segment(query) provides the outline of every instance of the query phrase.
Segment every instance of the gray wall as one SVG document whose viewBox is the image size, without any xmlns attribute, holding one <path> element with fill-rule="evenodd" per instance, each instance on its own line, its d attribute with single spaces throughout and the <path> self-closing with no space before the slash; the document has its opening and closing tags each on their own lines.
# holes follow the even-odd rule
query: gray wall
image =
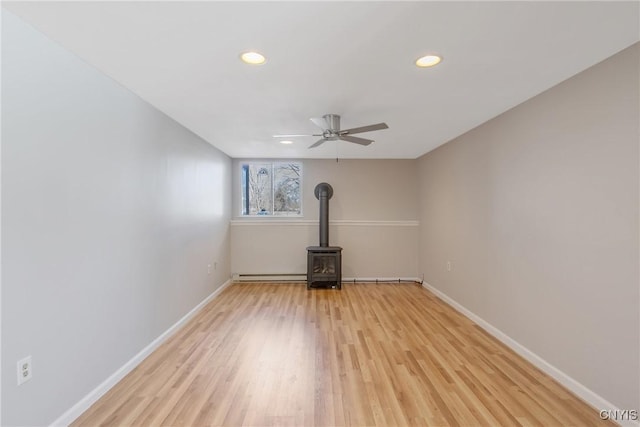
<svg viewBox="0 0 640 427">
<path fill-rule="evenodd" d="M 233 179 L 234 185 L 233 213 L 236 219 L 232 226 L 231 249 L 232 271 L 239 274 L 284 273 L 306 273 L 306 247 L 319 245 L 318 227 L 319 203 L 314 194 L 314 189 L 317 184 L 324 181 L 330 183 L 334 190 L 334 195 L 330 201 L 330 227 L 329 244 L 343 247 L 343 278 L 382 278 L 417 277 L 418 263 L 418 202 L 416 198 L 417 180 L 417 164 L 415 160 L 306 160 L 299 160 L 303 165 L 303 218 L 298 219 L 286 218 L 283 222 L 276 218 L 241 218 L 240 164 L 245 160 L 234 159 Z"/>
<path fill-rule="evenodd" d="M 231 162 L 228 157 L 25 24 L 11 14 L 3 10 L 2 31 L 2 371 L 2 425 L 45 425 L 52 422 L 221 285 L 230 275 L 229 238 Z M 16 361 L 27 355 L 33 355 L 33 379 L 19 387 L 16 383 Z M 219 268 L 208 275 L 207 264 L 216 262 Z"/>
<path fill-rule="evenodd" d="M 639 44 L 635 45 L 420 158 L 419 161 L 420 188 L 421 252 L 420 266 L 427 282 L 607 400 L 623 409 L 639 409 L 639 244 Z M 453 264 L 450 273 L 446 269 L 447 260 Z"/>
<path fill-rule="evenodd" d="M 314 195 L 314 187 L 321 182 L 328 182 L 334 189 L 334 195 L 330 201 L 330 219 L 349 220 L 416 220 L 418 216 L 418 203 L 416 199 L 417 165 L 414 160 L 360 160 L 310 159 L 289 159 L 303 164 L 303 219 L 317 220 L 319 215 L 318 201 Z M 233 182 L 233 217 L 241 219 L 241 171 L 240 166 L 243 162 L 260 161 L 269 161 L 285 162 L 289 160 L 271 159 L 234 159 Z"/>
</svg>

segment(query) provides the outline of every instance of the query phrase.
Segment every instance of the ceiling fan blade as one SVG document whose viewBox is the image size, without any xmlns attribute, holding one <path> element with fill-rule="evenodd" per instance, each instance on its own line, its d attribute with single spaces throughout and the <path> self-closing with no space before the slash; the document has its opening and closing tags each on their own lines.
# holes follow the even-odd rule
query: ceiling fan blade
<svg viewBox="0 0 640 427">
<path fill-rule="evenodd" d="M 319 140 L 315 143 L 308 148 L 314 148 L 320 145 L 326 141 L 327 140 L 323 138 Z"/>
<path fill-rule="evenodd" d="M 341 135 L 360 133 L 365 132 L 378 130 L 387 129 L 388 125 L 385 123 L 380 123 L 376 124 L 359 127 L 339 131 Z"/>
<path fill-rule="evenodd" d="M 344 135 L 340 135 L 338 138 L 341 140 L 350 142 L 355 143 L 366 146 L 370 145 L 370 144 L 375 141 L 372 140 L 356 137 Z"/>
<path fill-rule="evenodd" d="M 329 124 L 325 118 L 323 117 L 321 118 L 312 118 L 310 119 L 313 123 L 324 131 L 325 130 L 330 129 Z"/>
<path fill-rule="evenodd" d="M 322 134 L 288 134 L 284 135 L 272 135 L 272 137 L 278 138 L 297 137 L 317 136 L 322 136 Z"/>
</svg>

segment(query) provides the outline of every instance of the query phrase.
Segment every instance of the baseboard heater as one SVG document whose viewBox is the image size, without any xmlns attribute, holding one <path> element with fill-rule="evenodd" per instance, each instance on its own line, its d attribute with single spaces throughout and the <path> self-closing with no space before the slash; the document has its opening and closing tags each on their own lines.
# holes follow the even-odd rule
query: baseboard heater
<svg viewBox="0 0 640 427">
<path fill-rule="evenodd" d="M 260 273 L 254 274 L 242 273 L 244 274 L 234 273 L 232 277 L 232 282 L 305 282 L 306 284 L 307 277 L 306 273 L 284 273 L 280 274 L 274 273 Z M 417 278 L 342 278 L 342 284 L 357 283 L 407 283 L 422 284 L 422 280 Z"/>
<path fill-rule="evenodd" d="M 306 273 L 269 273 L 247 274 L 240 274 L 234 273 L 231 279 L 235 282 L 306 282 Z"/>
</svg>

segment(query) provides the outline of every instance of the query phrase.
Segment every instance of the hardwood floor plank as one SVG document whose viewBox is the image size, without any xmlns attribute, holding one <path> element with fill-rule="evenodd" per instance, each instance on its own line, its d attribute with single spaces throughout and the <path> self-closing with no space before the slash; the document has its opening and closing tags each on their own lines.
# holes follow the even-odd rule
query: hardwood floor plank
<svg viewBox="0 0 640 427">
<path fill-rule="evenodd" d="M 196 316 L 74 422 L 73 426 L 474 426 L 533 426 L 546 425 L 606 426 L 614 423 L 600 420 L 597 412 L 459 313 L 419 286 L 407 284 L 344 284 L 342 291 L 323 289 L 307 290 L 304 284 L 243 284 L 231 285 Z"/>
</svg>

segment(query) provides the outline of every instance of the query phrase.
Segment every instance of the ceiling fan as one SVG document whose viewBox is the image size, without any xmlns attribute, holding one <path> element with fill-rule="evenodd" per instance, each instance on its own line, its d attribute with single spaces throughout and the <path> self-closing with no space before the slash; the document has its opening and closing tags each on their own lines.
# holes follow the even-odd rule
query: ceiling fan
<svg viewBox="0 0 640 427">
<path fill-rule="evenodd" d="M 322 134 L 300 135 L 302 134 L 279 135 L 273 135 L 273 137 L 280 138 L 311 136 L 318 136 L 323 137 L 308 148 L 316 147 L 327 141 L 331 141 L 340 140 L 354 143 L 366 146 L 372 144 L 373 140 L 352 136 L 354 134 L 378 130 L 387 129 L 388 125 L 385 123 L 381 123 L 343 130 L 340 129 L 340 115 L 334 114 L 327 114 L 320 118 L 310 118 L 311 121 L 322 130 Z"/>
</svg>

